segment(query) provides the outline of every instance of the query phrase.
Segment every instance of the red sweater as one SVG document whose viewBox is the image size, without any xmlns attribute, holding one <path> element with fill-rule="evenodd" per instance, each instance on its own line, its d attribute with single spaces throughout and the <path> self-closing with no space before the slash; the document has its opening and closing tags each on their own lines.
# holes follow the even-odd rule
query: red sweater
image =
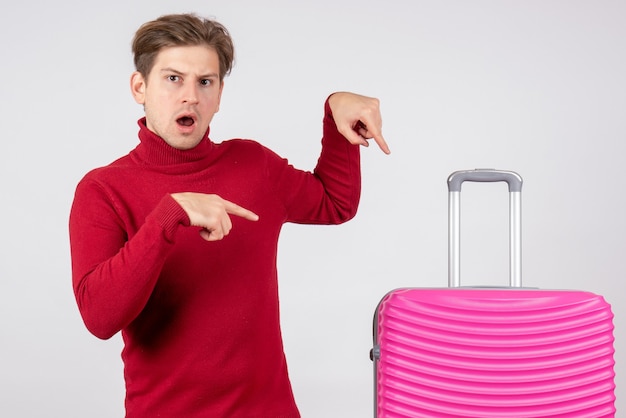
<svg viewBox="0 0 626 418">
<path fill-rule="evenodd" d="M 144 120 L 140 120 L 140 144 L 127 155 L 105 167 L 92 170 L 78 184 L 70 216 L 70 234 L 74 290 L 79 309 L 87 328 L 99 338 L 108 339 L 121 330 L 124 343 L 123 353 L 127 417 L 249 417 L 299 418 L 289 381 L 280 330 L 276 262 L 279 233 L 284 222 L 316 224 L 339 224 L 355 216 L 360 194 L 359 146 L 352 145 L 338 132 L 326 102 L 321 155 L 313 173 L 297 170 L 275 154 L 257 143 L 249 140 L 232 140 L 217 144 L 206 138 L 192 150 L 176 150 L 147 129 Z M 232 215 L 232 232 L 221 241 L 205 242 L 170 193 L 188 191 L 216 194 L 258 213 L 260 220 L 254 223 Z"/>
</svg>

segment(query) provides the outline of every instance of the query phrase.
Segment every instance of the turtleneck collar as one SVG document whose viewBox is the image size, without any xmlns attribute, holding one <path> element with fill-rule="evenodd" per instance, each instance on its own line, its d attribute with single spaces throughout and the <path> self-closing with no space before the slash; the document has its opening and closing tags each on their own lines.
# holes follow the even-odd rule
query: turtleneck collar
<svg viewBox="0 0 626 418">
<path fill-rule="evenodd" d="M 144 117 L 138 120 L 140 144 L 132 151 L 131 155 L 136 162 L 143 166 L 160 171 L 165 170 L 171 172 L 190 172 L 206 166 L 213 145 L 209 138 L 209 128 L 198 145 L 192 149 L 182 150 L 175 148 L 170 145 L 163 139 L 147 128 L 146 123 L 146 118 Z"/>
</svg>

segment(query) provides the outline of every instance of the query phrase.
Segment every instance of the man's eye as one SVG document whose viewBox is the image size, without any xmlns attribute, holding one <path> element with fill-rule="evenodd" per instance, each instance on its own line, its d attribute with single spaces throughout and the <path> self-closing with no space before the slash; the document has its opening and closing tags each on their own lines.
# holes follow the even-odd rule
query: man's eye
<svg viewBox="0 0 626 418">
<path fill-rule="evenodd" d="M 180 77 L 175 75 L 170 75 L 169 77 L 168 75 L 168 80 L 174 82 L 178 82 L 180 79 Z"/>
<path fill-rule="evenodd" d="M 200 80 L 200 84 L 203 86 L 210 86 L 212 84 L 212 80 L 208 79 L 202 79 L 204 80 Z"/>
</svg>

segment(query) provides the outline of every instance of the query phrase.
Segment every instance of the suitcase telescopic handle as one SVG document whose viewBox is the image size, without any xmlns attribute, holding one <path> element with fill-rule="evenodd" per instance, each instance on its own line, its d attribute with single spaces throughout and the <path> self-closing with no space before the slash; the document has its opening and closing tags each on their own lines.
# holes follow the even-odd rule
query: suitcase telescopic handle
<svg viewBox="0 0 626 418">
<path fill-rule="evenodd" d="M 448 234 L 448 281 L 449 287 L 460 287 L 460 194 L 462 185 L 464 181 L 481 182 L 499 182 L 503 181 L 508 184 L 509 192 L 509 260 L 510 264 L 509 277 L 511 287 L 521 287 L 521 190 L 523 181 L 520 175 L 512 171 L 508 171 L 489 169 L 477 169 L 453 172 L 448 178 L 449 202 L 448 213 L 449 217 Z"/>
</svg>

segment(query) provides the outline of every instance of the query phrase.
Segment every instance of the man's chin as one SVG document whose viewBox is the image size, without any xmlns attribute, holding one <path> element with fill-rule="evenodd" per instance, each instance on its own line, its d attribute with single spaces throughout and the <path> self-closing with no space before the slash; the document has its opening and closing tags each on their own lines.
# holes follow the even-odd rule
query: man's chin
<svg viewBox="0 0 626 418">
<path fill-rule="evenodd" d="M 164 138 L 164 141 L 174 148 L 181 150 L 185 150 L 195 148 L 202 140 L 204 136 L 196 134 L 185 135 L 179 134 L 178 135 L 172 136 L 168 138 Z"/>
</svg>

